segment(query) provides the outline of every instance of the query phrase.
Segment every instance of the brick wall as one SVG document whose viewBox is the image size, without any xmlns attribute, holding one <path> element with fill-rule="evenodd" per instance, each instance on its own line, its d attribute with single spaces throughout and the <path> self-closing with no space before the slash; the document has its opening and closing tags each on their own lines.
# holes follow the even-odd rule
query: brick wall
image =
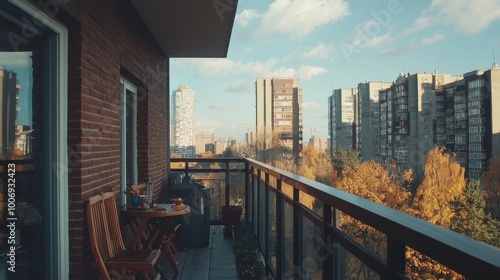
<svg viewBox="0 0 500 280">
<path fill-rule="evenodd" d="M 96 279 L 96 272 L 90 269 L 93 258 L 90 248 L 84 208 L 86 200 L 92 195 L 113 189 L 119 196 L 120 176 L 120 101 L 121 94 L 120 77 L 125 77 L 138 87 L 138 149 L 139 179 L 152 178 L 155 183 L 156 193 L 160 193 L 160 187 L 167 184 L 168 91 L 167 84 L 168 60 L 161 52 L 131 3 L 122 0 L 90 1 L 80 1 L 72 0 L 61 6 L 57 15 L 69 28 L 68 105 L 69 206 L 70 266 L 70 279 Z"/>
</svg>

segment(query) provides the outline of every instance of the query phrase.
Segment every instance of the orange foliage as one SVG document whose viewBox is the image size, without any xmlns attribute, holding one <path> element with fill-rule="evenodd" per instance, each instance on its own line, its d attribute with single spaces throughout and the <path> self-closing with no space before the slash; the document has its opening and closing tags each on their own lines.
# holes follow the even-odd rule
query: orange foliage
<svg viewBox="0 0 500 280">
<path fill-rule="evenodd" d="M 500 219 L 500 161 L 500 157 L 494 157 L 489 162 L 488 171 L 482 173 L 482 179 L 484 197 L 486 202 L 486 207 L 489 207 L 494 210 L 495 218 Z"/>
<path fill-rule="evenodd" d="M 455 156 L 445 153 L 445 149 L 437 147 L 430 151 L 425 161 L 424 170 L 425 176 L 420 186 L 418 187 L 410 213 L 416 216 L 435 224 L 448 227 L 454 214 L 454 208 L 452 203 L 462 195 L 467 182 L 465 176 L 465 170 L 460 164 L 455 161 Z"/>
</svg>

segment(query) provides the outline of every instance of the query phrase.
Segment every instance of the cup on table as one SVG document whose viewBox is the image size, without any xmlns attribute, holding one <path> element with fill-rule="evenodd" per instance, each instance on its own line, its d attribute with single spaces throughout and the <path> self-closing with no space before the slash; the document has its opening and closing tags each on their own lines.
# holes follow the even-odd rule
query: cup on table
<svg viewBox="0 0 500 280">
<path fill-rule="evenodd" d="M 151 206 L 152 199 L 150 195 L 142 195 L 140 196 L 141 200 L 141 208 L 150 208 Z"/>
<path fill-rule="evenodd" d="M 171 200 L 174 205 L 182 205 L 182 204 L 184 200 L 183 198 L 172 198 Z"/>
</svg>

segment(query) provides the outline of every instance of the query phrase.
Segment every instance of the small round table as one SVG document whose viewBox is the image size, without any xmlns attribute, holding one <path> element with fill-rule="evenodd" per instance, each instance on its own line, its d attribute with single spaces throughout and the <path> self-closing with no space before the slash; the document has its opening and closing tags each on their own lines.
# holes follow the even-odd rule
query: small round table
<svg viewBox="0 0 500 280">
<path fill-rule="evenodd" d="M 179 268 L 176 260 L 175 259 L 170 245 L 172 244 L 170 239 L 175 237 L 175 229 L 179 226 L 174 226 L 174 229 L 169 229 L 170 219 L 177 216 L 185 215 L 190 213 L 190 207 L 186 205 L 177 210 L 172 209 L 172 204 L 156 204 L 153 208 L 137 209 L 122 207 L 121 209 L 121 213 L 126 219 L 134 235 L 128 247 L 140 250 L 144 248 L 152 249 L 158 245 L 162 252 L 162 256 L 166 255 L 174 271 L 179 273 Z M 166 275 L 159 265 L 161 276 Z"/>
<path fill-rule="evenodd" d="M 152 249 L 153 245 L 159 240 L 160 242 L 162 237 L 168 235 L 168 231 L 167 227 L 172 217 L 184 215 L 190 213 L 190 207 L 184 204 L 185 207 L 179 210 L 172 209 L 172 204 L 156 204 L 153 208 L 137 209 L 128 208 L 124 206 L 121 209 L 121 213 L 126 219 L 134 235 L 128 246 L 130 248 L 138 248 L 136 249 L 148 248 Z"/>
</svg>

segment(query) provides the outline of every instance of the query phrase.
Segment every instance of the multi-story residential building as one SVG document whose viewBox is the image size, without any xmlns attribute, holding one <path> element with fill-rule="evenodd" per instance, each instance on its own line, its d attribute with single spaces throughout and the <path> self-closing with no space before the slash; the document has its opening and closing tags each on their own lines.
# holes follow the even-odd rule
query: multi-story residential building
<svg viewBox="0 0 500 280">
<path fill-rule="evenodd" d="M 333 157 L 333 151 L 338 147 L 353 149 L 356 149 L 356 115 L 357 117 L 356 97 L 358 92 L 358 88 L 352 88 L 348 89 L 335 89 L 328 100 L 329 107 L 328 114 L 328 121 L 330 144 L 330 156 Z"/>
<path fill-rule="evenodd" d="M 377 160 L 376 155 L 380 145 L 379 140 L 379 92 L 390 87 L 393 84 L 389 82 L 366 82 L 358 84 L 357 105 L 356 144 L 360 159 L 363 161 L 371 160 L 373 159 Z"/>
<path fill-rule="evenodd" d="M 388 160 L 394 160 L 400 170 L 409 169 L 413 169 L 418 180 L 423 177 L 423 165 L 425 157 L 430 149 L 434 147 L 437 135 L 436 124 L 436 96 L 433 91 L 448 83 L 462 79 L 462 77 L 445 74 L 436 74 L 419 73 L 411 75 L 405 74 L 400 75 L 392 86 L 388 89 L 380 91 L 380 142 L 379 157 L 381 161 Z M 439 106 L 445 106 L 441 102 Z"/>
<path fill-rule="evenodd" d="M 237 143 L 236 138 L 232 137 L 229 137 L 227 142 L 227 146 L 230 147 L 236 146 Z"/>
<path fill-rule="evenodd" d="M 171 151 L 179 154 L 185 157 L 193 157 L 196 155 L 195 146 L 195 128 L 196 124 L 195 113 L 195 91 L 186 85 L 181 85 L 179 88 L 173 91 L 171 97 L 172 106 L 171 111 Z"/>
<path fill-rule="evenodd" d="M 465 73 L 463 80 L 444 85 L 443 89 L 436 91 L 436 97 L 444 96 L 444 105 L 446 142 L 437 141 L 437 145 L 443 145 L 450 151 L 455 153 L 457 162 L 461 163 L 466 169 L 467 177 L 471 179 L 480 179 L 481 173 L 487 169 L 488 160 L 493 157 L 500 156 L 500 111 L 494 108 L 500 107 L 500 68 L 497 64 L 491 69 L 486 71 L 478 70 Z M 440 136 L 441 127 L 436 116 L 437 129 L 436 136 Z"/>
<path fill-rule="evenodd" d="M 213 143 L 215 139 L 215 134 L 213 133 L 202 133 L 204 132 L 196 134 L 195 145 L 195 153 L 198 155 L 207 151 L 206 148 L 206 144 Z"/>
<path fill-rule="evenodd" d="M 0 126 L 1 130 L 0 137 L 0 146 L 2 154 L 8 153 L 13 147 L 16 137 L 17 113 L 17 107 L 19 95 L 20 85 L 17 81 L 17 73 L 6 69 L 0 68 Z"/>
<path fill-rule="evenodd" d="M 221 139 L 214 141 L 215 154 L 220 155 L 218 154 L 222 154 L 227 147 L 227 144 L 225 140 Z"/>
<path fill-rule="evenodd" d="M 256 118 L 257 140 L 262 148 L 266 149 L 271 147 L 277 143 L 286 148 L 297 158 L 302 146 L 303 137 L 302 133 L 303 129 L 302 120 L 302 89 L 299 87 L 297 78 L 258 78 L 255 83 L 256 87 Z"/>
</svg>

